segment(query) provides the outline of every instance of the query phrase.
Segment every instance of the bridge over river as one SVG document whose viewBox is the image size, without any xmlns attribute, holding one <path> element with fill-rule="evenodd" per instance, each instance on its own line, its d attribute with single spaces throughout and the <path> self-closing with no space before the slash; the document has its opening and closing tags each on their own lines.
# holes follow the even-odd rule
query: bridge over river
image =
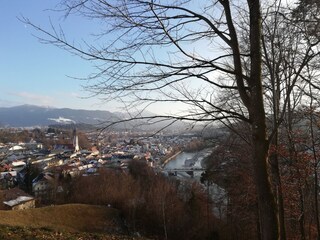
<svg viewBox="0 0 320 240">
<path fill-rule="evenodd" d="M 160 171 L 165 172 L 202 172 L 206 170 L 205 168 L 171 168 L 169 169 L 163 169 Z"/>
<path fill-rule="evenodd" d="M 186 173 L 189 175 L 194 176 L 192 175 L 200 176 L 202 172 L 206 171 L 205 170 L 202 165 L 201 163 L 203 159 L 209 155 L 212 151 L 213 150 L 208 148 L 197 152 L 181 152 L 177 154 L 164 164 L 160 170 L 160 171 L 168 173 L 170 175 L 177 175 L 177 173 L 181 174 Z"/>
<path fill-rule="evenodd" d="M 167 172 L 169 176 L 170 175 L 173 176 L 177 176 L 179 172 L 180 173 L 186 173 L 192 177 L 192 179 L 195 175 L 194 174 L 195 172 L 199 172 L 199 174 L 205 171 L 205 169 L 203 168 L 172 168 L 168 169 L 164 169 L 160 170 L 163 172 Z"/>
</svg>

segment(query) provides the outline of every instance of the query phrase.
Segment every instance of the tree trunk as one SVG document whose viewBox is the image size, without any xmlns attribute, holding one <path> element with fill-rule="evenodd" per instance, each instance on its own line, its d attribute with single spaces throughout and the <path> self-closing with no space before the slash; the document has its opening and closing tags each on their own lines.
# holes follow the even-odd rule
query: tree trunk
<svg viewBox="0 0 320 240">
<path fill-rule="evenodd" d="M 284 217 L 284 206 L 283 201 L 282 186 L 279 167 L 279 163 L 278 154 L 276 153 L 271 156 L 270 157 L 270 161 L 273 184 L 274 184 L 274 192 L 276 195 L 276 202 L 279 226 L 279 232 L 280 238 L 281 240 L 285 240 L 286 238 L 286 233 Z M 276 133 L 274 137 L 273 142 L 274 146 L 277 147 L 278 145 L 278 130 L 276 130 Z"/>
<path fill-rule="evenodd" d="M 267 139 L 265 114 L 263 98 L 262 81 L 261 71 L 262 65 L 261 42 L 261 21 L 260 2 L 256 0 L 248 0 L 250 15 L 250 45 L 251 63 L 250 70 L 251 68 L 249 84 L 251 96 L 251 100 L 249 109 L 250 117 L 252 124 L 253 163 L 255 176 L 255 180 L 258 196 L 258 202 L 261 230 L 261 240 L 274 240 L 279 239 L 278 232 L 278 224 L 275 201 L 272 191 L 267 169 L 269 143 Z"/>
<path fill-rule="evenodd" d="M 163 199 L 161 203 L 161 207 L 162 213 L 163 222 L 164 236 L 166 240 L 168 239 L 167 228 L 166 220 L 165 207 L 165 200 Z"/>
<path fill-rule="evenodd" d="M 313 156 L 314 164 L 313 162 L 314 182 L 314 196 L 315 212 L 314 214 L 316 222 L 317 236 L 317 240 L 320 240 L 320 228 L 319 215 L 318 196 L 319 193 L 318 188 L 318 167 L 319 161 L 317 156 L 316 141 L 314 129 L 314 124 L 316 123 L 316 119 L 312 116 L 316 113 L 313 112 L 313 96 L 311 87 L 309 84 L 310 98 L 311 96 L 310 109 L 310 113 L 309 117 L 310 121 L 310 127 L 311 143 Z"/>
<path fill-rule="evenodd" d="M 314 168 L 314 194 L 315 210 L 315 214 L 317 230 L 317 240 L 320 240 L 320 229 L 319 214 L 318 197 L 319 192 L 318 188 L 318 171 L 317 173 L 318 166 L 317 168 L 318 162 L 316 162 Z"/>
<path fill-rule="evenodd" d="M 273 181 L 275 190 L 276 198 L 276 202 L 279 226 L 279 232 L 280 238 L 281 240 L 285 240 L 286 238 L 285 224 L 284 217 L 284 209 L 283 200 L 282 187 L 280 175 L 278 160 L 278 157 L 276 153 L 275 155 L 270 157 L 271 162 L 270 160 L 272 166 L 271 167 Z"/>
<path fill-rule="evenodd" d="M 306 239 L 305 232 L 305 216 L 304 205 L 303 190 L 301 188 L 301 184 L 299 180 L 299 191 L 300 207 L 300 211 L 299 224 L 300 234 L 301 234 L 300 238 L 301 240 L 305 240 Z"/>
<path fill-rule="evenodd" d="M 265 139 L 261 139 L 264 135 L 262 129 L 258 129 L 253 131 L 254 151 L 254 162 L 253 162 L 255 174 L 255 179 L 258 195 L 258 204 L 259 208 L 261 239 L 264 240 L 273 240 L 278 239 L 278 220 L 277 218 L 275 201 L 271 189 L 271 185 L 269 181 L 267 170 L 268 148 L 268 144 Z"/>
<path fill-rule="evenodd" d="M 280 240 L 286 240 L 286 232 L 284 216 L 284 210 L 283 195 L 281 179 L 280 173 L 279 162 L 279 157 L 278 153 L 274 153 L 274 154 L 270 156 L 270 163 L 272 178 L 272 182 L 276 199 L 277 210 L 279 226 L 279 232 Z M 279 142 L 279 132 L 278 123 L 280 107 L 280 98 L 281 98 L 280 94 L 281 90 L 280 81 L 275 75 L 276 69 L 279 69 L 275 65 L 276 60 L 273 58 L 271 67 L 269 64 L 270 77 L 272 85 L 273 103 L 273 128 L 275 132 L 272 141 L 273 146 L 278 150 Z M 274 49 L 274 43 L 273 41 L 272 52 L 272 58 L 275 54 Z"/>
</svg>

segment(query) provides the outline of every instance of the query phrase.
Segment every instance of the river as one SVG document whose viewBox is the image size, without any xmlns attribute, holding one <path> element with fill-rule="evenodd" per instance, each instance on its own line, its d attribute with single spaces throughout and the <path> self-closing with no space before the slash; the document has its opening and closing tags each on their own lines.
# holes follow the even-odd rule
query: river
<svg viewBox="0 0 320 240">
<path fill-rule="evenodd" d="M 182 152 L 175 157 L 167 163 L 164 167 L 164 169 L 173 169 L 174 173 L 174 169 L 197 168 L 203 168 L 202 163 L 203 159 L 211 154 L 212 149 L 205 149 L 198 152 Z M 209 186 L 206 186 L 206 189 L 213 203 L 212 210 L 215 216 L 223 220 L 226 216 L 227 202 L 227 193 L 224 189 L 213 183 Z M 201 178 L 202 171 L 194 171 L 193 177 L 185 172 L 177 172 L 177 178 L 188 179 L 192 178 L 196 181 L 200 181 L 200 176 Z M 190 167 L 186 167 L 184 161 L 188 159 L 194 159 L 194 165 Z"/>
<path fill-rule="evenodd" d="M 164 167 L 164 169 L 179 169 L 184 168 L 182 169 L 189 168 L 202 168 L 202 160 L 210 154 L 212 150 L 213 149 L 206 149 L 196 152 L 182 152 L 179 154 L 174 158 L 167 163 Z M 185 161 L 190 159 L 194 159 L 194 165 L 189 167 L 185 167 Z M 185 172 L 179 172 L 177 177 L 185 177 L 190 178 L 191 176 Z M 201 179 L 200 178 L 202 172 L 200 171 L 196 171 L 198 172 L 194 172 L 194 178 L 199 179 Z"/>
</svg>

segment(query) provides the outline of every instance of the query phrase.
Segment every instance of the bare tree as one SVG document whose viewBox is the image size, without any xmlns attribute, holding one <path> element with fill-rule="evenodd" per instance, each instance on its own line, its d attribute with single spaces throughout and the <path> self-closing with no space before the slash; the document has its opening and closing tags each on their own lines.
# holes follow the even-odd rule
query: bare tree
<svg viewBox="0 0 320 240">
<path fill-rule="evenodd" d="M 122 120 L 143 119 L 151 122 L 169 120 L 173 122 L 183 120 L 198 123 L 210 124 L 215 121 L 226 123 L 234 121 L 244 121 L 250 125 L 251 138 L 250 142 L 252 151 L 255 180 L 257 192 L 261 235 L 261 239 L 279 239 L 277 210 L 268 172 L 268 153 L 270 144 L 290 102 L 289 97 L 297 80 L 302 74 L 303 67 L 292 69 L 295 79 L 288 86 L 284 100 L 279 101 L 282 85 L 278 82 L 280 65 L 275 65 L 276 59 L 264 58 L 266 65 L 272 74 L 268 73 L 272 82 L 271 97 L 275 116 L 273 129 L 267 135 L 267 123 L 264 93 L 269 89 L 263 82 L 263 64 L 262 53 L 268 53 L 266 44 L 262 48 L 262 17 L 269 16 L 270 12 L 266 11 L 261 12 L 261 2 L 256 0 L 240 1 L 219 0 L 215 1 L 190 1 L 186 0 L 176 1 L 133 0 L 129 1 L 83 0 L 62 0 L 60 6 L 66 17 L 74 13 L 102 23 L 102 32 L 96 35 L 99 40 L 99 44 L 84 43 L 82 47 L 68 41 L 64 32 L 58 29 L 45 30 L 25 18 L 23 21 L 42 33 L 39 38 L 43 42 L 58 46 L 95 64 L 96 71 L 88 76 L 89 84 L 89 91 L 106 99 L 117 99 L 125 104 L 126 109 L 139 109 L 140 113 L 152 104 L 160 103 L 181 104 L 189 108 L 179 113 L 158 114 L 144 118 L 141 114 L 133 115 L 130 119 Z M 305 57 L 313 56 L 316 42 L 312 42 Z M 284 42 L 273 41 L 270 54 L 274 54 L 273 47 Z M 228 98 L 218 96 L 217 92 L 229 93 Z M 248 37 L 246 42 L 240 41 L 245 32 Z M 277 58 L 286 63 L 283 55 L 279 54 Z M 287 80 L 285 73 L 280 71 L 283 79 Z M 299 66 L 303 65 L 303 60 Z"/>
</svg>

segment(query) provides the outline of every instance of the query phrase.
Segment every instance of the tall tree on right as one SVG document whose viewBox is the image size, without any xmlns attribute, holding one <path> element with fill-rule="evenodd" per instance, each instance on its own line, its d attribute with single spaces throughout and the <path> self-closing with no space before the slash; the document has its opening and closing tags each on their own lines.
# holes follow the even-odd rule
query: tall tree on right
<svg viewBox="0 0 320 240">
<path fill-rule="evenodd" d="M 24 18 L 24 22 L 44 34 L 40 39 L 47 43 L 53 44 L 85 59 L 90 63 L 95 62 L 97 72 L 89 75 L 89 90 L 108 99 L 116 98 L 125 103 L 127 109 L 161 102 L 185 104 L 192 107 L 181 114 L 163 114 L 146 117 L 135 115 L 126 121 L 137 119 L 158 120 L 168 119 L 175 121 L 184 120 L 196 123 L 210 123 L 217 121 L 225 123 L 241 120 L 250 125 L 250 145 L 255 184 L 257 191 L 261 240 L 273 240 L 279 238 L 279 223 L 282 217 L 278 213 L 269 173 L 269 149 L 277 130 L 283 121 L 287 108 L 292 109 L 290 97 L 297 87 L 298 80 L 303 79 L 303 71 L 309 61 L 316 56 L 315 52 L 316 42 L 308 42 L 304 56 L 294 63 L 298 67 L 288 66 L 284 55 L 279 54 L 279 58 L 269 62 L 273 75 L 270 79 L 279 80 L 278 84 L 274 83 L 272 93 L 268 95 L 269 91 L 268 76 L 264 70 L 262 22 L 272 13 L 259 0 L 235 1 L 228 0 L 204 1 L 121 0 L 117 1 L 97 0 L 61 0 L 67 17 L 74 13 L 104 23 L 106 28 L 98 36 L 110 40 L 103 44 L 86 42 L 84 47 L 67 41 L 66 34 L 55 29 L 45 30 Z M 271 96 L 275 101 L 273 127 L 267 128 L 267 117 L 271 112 L 266 100 Z M 283 69 L 290 69 L 293 78 L 289 85 L 282 84 L 288 80 Z M 216 99 L 217 91 L 232 93 L 222 99 Z M 274 41 L 272 46 L 276 49 L 284 42 Z M 246 35 L 246 41 L 241 42 L 241 34 Z M 301 51 L 300 44 L 298 48 L 292 48 L 291 51 Z M 278 60 L 282 61 L 282 65 L 273 64 Z M 286 89 L 284 96 L 281 89 Z M 161 54 L 153 53 L 160 50 Z M 282 3 L 275 0 L 274 3 Z"/>
</svg>

